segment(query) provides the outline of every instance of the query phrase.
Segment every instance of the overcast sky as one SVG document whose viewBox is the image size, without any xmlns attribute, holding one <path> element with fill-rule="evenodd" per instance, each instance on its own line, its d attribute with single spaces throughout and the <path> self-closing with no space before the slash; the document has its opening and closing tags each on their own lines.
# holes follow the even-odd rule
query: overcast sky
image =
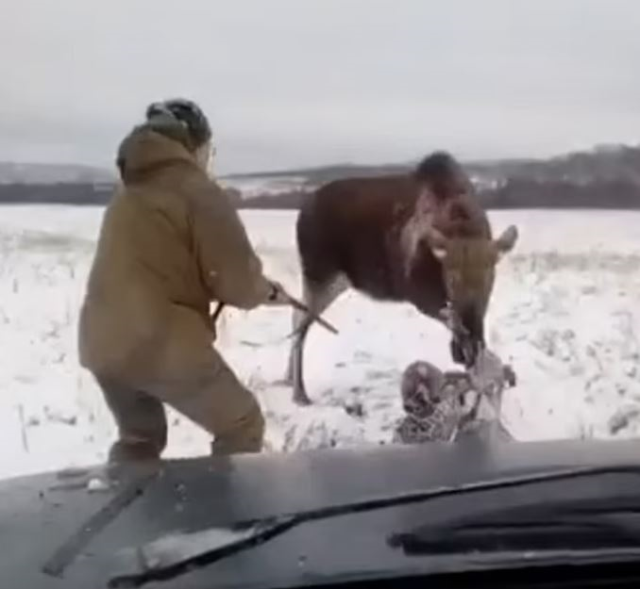
<svg viewBox="0 0 640 589">
<path fill-rule="evenodd" d="M 339 162 L 386 162 L 414 160 L 434 148 L 448 148 L 461 157 L 542 155 L 609 142 L 640 141 L 640 0 L 190 0 L 0 0 L 0 159 L 84 163 L 111 166 L 118 141 L 141 116 L 148 101 L 181 94 L 199 100 L 211 118 L 218 143 L 218 173 Z"/>
</svg>

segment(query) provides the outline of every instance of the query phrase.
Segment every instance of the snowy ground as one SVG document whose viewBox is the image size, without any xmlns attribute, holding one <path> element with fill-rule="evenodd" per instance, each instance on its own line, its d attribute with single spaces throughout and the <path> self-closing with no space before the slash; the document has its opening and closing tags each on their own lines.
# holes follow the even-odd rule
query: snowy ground
<svg viewBox="0 0 640 589">
<path fill-rule="evenodd" d="M 640 347 L 640 214 L 608 212 L 520 212 L 497 212 L 491 215 L 497 231 L 514 222 L 522 232 L 516 253 L 504 261 L 497 282 L 489 319 L 491 345 L 517 370 L 520 384 L 505 397 L 504 419 L 515 436 L 520 440 L 578 437 L 637 436 L 640 429 Z M 7 207 L 0 209 L 0 448 L 0 478 L 102 461 L 115 432 L 112 421 L 91 378 L 76 365 L 76 318 L 102 213 L 101 209 L 58 207 Z M 387 442 L 401 413 L 398 378 L 405 365 L 421 357 L 449 366 L 445 329 L 420 316 L 408 306 L 375 303 L 348 292 L 325 315 L 342 331 L 338 337 L 314 328 L 308 341 L 306 371 L 309 392 L 317 404 L 301 409 L 290 402 L 290 390 L 277 384 L 286 364 L 286 342 L 255 348 L 245 342 L 274 343 L 289 332 L 290 318 L 284 310 L 267 309 L 229 315 L 220 345 L 229 360 L 257 393 L 267 415 L 269 447 L 274 451 Z M 243 214 L 251 235 L 271 274 L 298 293 L 298 264 L 293 247 L 293 213 L 252 211 Z M 206 454 L 207 435 L 172 412 L 168 456 Z M 363 416 L 348 415 L 343 406 L 357 401 L 363 405 Z"/>
</svg>

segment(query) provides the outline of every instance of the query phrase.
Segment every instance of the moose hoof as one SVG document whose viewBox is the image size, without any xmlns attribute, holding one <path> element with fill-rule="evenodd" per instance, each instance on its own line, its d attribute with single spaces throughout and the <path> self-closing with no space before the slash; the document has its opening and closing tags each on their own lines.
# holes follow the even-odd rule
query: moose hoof
<svg viewBox="0 0 640 589">
<path fill-rule="evenodd" d="M 288 368 L 285 372 L 280 382 L 285 385 L 292 386 L 294 382 L 294 377 L 292 368 Z"/>
<path fill-rule="evenodd" d="M 515 387 L 518 381 L 516 373 L 510 365 L 504 365 L 504 373 L 505 379 L 507 383 L 510 387 Z"/>
<path fill-rule="evenodd" d="M 312 405 L 312 402 L 308 396 L 304 393 L 296 392 L 298 393 L 294 394 L 293 400 L 296 405 L 304 407 Z"/>
<path fill-rule="evenodd" d="M 275 381 L 274 380 L 274 384 L 278 386 L 289 387 L 293 386 L 293 380 L 287 376 L 284 377 Z"/>
</svg>

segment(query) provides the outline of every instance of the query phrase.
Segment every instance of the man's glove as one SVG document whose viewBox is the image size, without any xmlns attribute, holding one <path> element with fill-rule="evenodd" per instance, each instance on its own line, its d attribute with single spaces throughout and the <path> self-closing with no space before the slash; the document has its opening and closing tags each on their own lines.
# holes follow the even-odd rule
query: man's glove
<svg viewBox="0 0 640 589">
<path fill-rule="evenodd" d="M 332 325 L 307 307 L 307 305 L 289 294 L 280 283 L 271 280 L 267 280 L 270 286 L 270 292 L 267 299 L 264 304 L 268 306 L 285 306 L 293 308 L 306 314 L 315 322 L 316 322 L 332 333 L 337 334 L 338 330 Z"/>
</svg>

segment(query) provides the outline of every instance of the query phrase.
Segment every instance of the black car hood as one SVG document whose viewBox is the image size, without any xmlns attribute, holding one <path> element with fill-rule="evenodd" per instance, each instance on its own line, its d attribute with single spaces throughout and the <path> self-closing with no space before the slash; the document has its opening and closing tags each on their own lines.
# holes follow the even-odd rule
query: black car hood
<svg viewBox="0 0 640 589">
<path fill-rule="evenodd" d="M 640 478 L 631 472 L 615 472 L 616 464 L 640 468 L 640 442 L 567 442 L 513 443 L 485 445 L 473 443 L 435 444 L 240 456 L 226 460 L 196 459 L 166 462 L 161 471 L 151 475 L 134 469 L 122 471 L 105 492 L 88 493 L 86 482 L 100 470 L 65 477 L 52 473 L 0 482 L 0 534 L 4 544 L 0 556 L 0 573 L 26 588 L 107 588 L 110 579 L 145 569 L 132 558 L 143 547 L 182 538 L 218 530 L 237 529 L 238 522 L 252 522 L 379 497 L 390 497 L 486 481 L 591 467 L 611 469 L 587 484 L 581 477 L 483 491 L 439 496 L 426 501 L 310 521 L 247 549 L 183 573 L 169 581 L 151 581 L 144 586 L 203 589 L 212 587 L 255 588 L 290 587 L 452 570 L 485 568 L 518 560 L 519 553 L 411 553 L 390 539 L 477 518 L 488 512 L 553 501 L 635 496 Z M 551 556 L 565 560 L 573 556 L 560 552 Z M 587 553 L 572 555 L 577 559 L 594 557 Z M 632 548 L 628 558 L 639 558 Z M 185 549 L 178 541 L 176 550 Z"/>
</svg>

